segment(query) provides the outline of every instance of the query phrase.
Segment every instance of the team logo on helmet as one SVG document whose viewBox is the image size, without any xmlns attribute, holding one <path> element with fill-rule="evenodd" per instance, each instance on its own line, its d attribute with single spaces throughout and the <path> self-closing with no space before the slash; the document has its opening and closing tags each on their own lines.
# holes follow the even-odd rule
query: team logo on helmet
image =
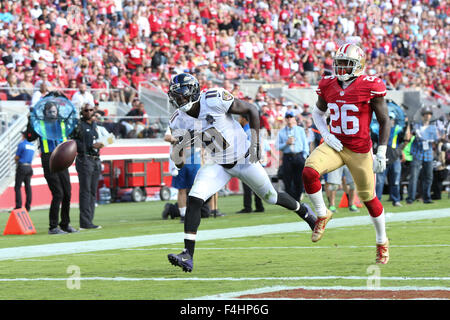
<svg viewBox="0 0 450 320">
<path fill-rule="evenodd" d="M 362 49 L 355 45 L 347 43 L 340 47 L 337 51 L 333 59 L 333 69 L 338 79 L 342 81 L 346 81 L 354 77 L 357 77 L 363 74 L 365 66 L 365 55 Z"/>
</svg>

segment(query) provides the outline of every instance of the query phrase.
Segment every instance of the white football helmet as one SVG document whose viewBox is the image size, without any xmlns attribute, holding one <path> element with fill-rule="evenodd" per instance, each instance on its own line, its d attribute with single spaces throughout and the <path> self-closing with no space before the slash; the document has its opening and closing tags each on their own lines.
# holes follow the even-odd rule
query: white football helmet
<svg viewBox="0 0 450 320">
<path fill-rule="evenodd" d="M 363 50 L 359 47 L 353 44 L 348 43 L 341 46 L 337 51 L 333 59 L 333 69 L 337 78 L 341 81 L 347 81 L 353 77 L 357 77 L 363 74 L 365 66 L 366 59 Z"/>
</svg>

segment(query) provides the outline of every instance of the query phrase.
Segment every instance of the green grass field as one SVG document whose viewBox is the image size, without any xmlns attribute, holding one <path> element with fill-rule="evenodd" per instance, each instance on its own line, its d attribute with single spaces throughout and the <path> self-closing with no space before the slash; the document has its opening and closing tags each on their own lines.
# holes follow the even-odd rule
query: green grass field
<svg viewBox="0 0 450 320">
<path fill-rule="evenodd" d="M 58 235 L 48 235 L 48 210 L 37 210 L 29 213 L 38 234 L 22 236 L 0 236 L 0 299 L 25 300 L 63 300 L 132 299 L 171 300 L 188 299 L 274 286 L 303 287 L 366 287 L 375 258 L 375 234 L 372 224 L 367 224 L 342 227 L 331 227 L 339 218 L 358 217 L 369 217 L 366 208 L 355 214 L 341 208 L 331 221 L 323 239 L 315 244 L 310 241 L 310 231 L 288 232 L 276 231 L 266 234 L 246 236 L 245 232 L 231 237 L 219 229 L 253 226 L 277 227 L 294 222 L 302 223 L 295 214 L 279 207 L 265 204 L 265 213 L 235 214 L 242 206 L 242 196 L 231 196 L 219 198 L 219 207 L 226 217 L 203 219 L 199 229 L 193 273 L 186 273 L 167 262 L 167 254 L 181 252 L 183 225 L 177 220 L 162 220 L 160 215 L 165 202 L 121 203 L 97 206 L 95 223 L 102 225 L 104 229 L 82 231 L 76 234 Z M 388 201 L 383 201 L 387 213 L 387 231 L 391 246 L 391 259 L 388 265 L 378 266 L 381 287 L 440 287 L 449 290 L 450 272 L 449 266 L 450 248 L 450 201 L 444 193 L 443 199 L 427 206 L 418 202 L 411 206 L 393 207 Z M 389 222 L 390 218 L 403 212 L 442 209 L 446 217 L 407 221 Z M 77 242 L 76 247 L 87 252 L 52 255 L 44 254 L 46 245 Z M 150 235 L 165 235 L 166 242 L 161 244 L 125 247 L 127 242 Z M 71 208 L 72 225 L 78 228 L 78 208 Z M 20 250 L 32 245 L 32 257 L 20 257 Z M 122 248 L 104 250 L 103 243 L 118 243 Z M 3 229 L 10 213 L 4 212 L 0 214 L 0 225 Z M 95 242 L 96 247 L 87 251 L 89 240 L 111 239 L 103 242 Z M 19 255 L 12 258 L 5 258 L 4 254 L 8 248 L 17 248 L 10 251 Z M 211 240 L 201 240 L 207 229 L 215 238 Z"/>
</svg>

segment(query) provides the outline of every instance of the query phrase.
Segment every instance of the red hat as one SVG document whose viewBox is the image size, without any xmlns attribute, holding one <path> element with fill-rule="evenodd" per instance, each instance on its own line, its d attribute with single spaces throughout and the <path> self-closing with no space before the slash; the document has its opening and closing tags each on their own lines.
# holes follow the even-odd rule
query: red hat
<svg viewBox="0 0 450 320">
<path fill-rule="evenodd" d="M 45 21 L 41 20 L 39 20 L 39 23 L 40 25 L 45 24 Z"/>
</svg>

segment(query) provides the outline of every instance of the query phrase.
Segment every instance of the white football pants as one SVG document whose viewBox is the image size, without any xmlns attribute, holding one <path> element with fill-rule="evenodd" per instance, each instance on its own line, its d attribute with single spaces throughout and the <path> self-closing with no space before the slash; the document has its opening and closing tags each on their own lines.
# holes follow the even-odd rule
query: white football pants
<svg viewBox="0 0 450 320">
<path fill-rule="evenodd" d="M 271 182 L 269 177 L 261 164 L 258 162 L 256 163 L 252 163 L 236 164 L 232 169 L 227 169 L 216 163 L 203 165 L 199 170 L 196 176 L 192 187 L 189 193 L 189 196 L 197 197 L 205 201 L 225 186 L 232 177 L 236 177 L 251 188 L 261 199 L 271 204 L 276 204 L 278 195 Z"/>
</svg>

